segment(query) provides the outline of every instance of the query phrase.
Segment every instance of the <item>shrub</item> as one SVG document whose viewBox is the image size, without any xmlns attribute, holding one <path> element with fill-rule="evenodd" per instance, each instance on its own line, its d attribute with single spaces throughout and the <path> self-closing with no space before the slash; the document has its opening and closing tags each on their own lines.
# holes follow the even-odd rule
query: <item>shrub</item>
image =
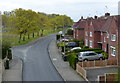
<svg viewBox="0 0 120 83">
<path fill-rule="evenodd" d="M 90 48 L 87 46 L 83 46 L 83 48 Z"/>
<path fill-rule="evenodd" d="M 68 29 L 66 35 L 73 35 L 73 30 L 72 29 Z"/>
<path fill-rule="evenodd" d="M 59 40 L 61 35 L 59 34 L 56 35 L 56 40 Z"/>
<path fill-rule="evenodd" d="M 78 52 L 91 51 L 95 51 L 95 52 L 100 54 L 100 53 L 104 52 L 104 51 L 98 48 L 84 48 L 82 49 L 76 49 L 72 52 L 78 53 Z"/>
<path fill-rule="evenodd" d="M 71 53 L 67 56 L 68 58 L 68 59 L 70 66 L 74 69 L 76 69 L 76 64 L 78 61 L 78 59 L 75 53 Z"/>
<path fill-rule="evenodd" d="M 12 53 L 10 48 L 12 47 L 8 44 L 3 43 L 2 46 L 2 58 L 3 60 L 6 56 L 10 59 L 12 59 Z"/>
<path fill-rule="evenodd" d="M 108 54 L 105 52 L 100 53 L 105 56 L 103 57 L 106 59 L 108 59 Z"/>
</svg>

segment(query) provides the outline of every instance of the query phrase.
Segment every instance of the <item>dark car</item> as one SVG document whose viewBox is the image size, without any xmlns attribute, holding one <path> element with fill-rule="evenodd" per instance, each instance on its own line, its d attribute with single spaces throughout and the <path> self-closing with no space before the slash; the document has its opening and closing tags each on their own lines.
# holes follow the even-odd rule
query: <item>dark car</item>
<svg viewBox="0 0 120 83">
<path fill-rule="evenodd" d="M 67 46 L 65 47 L 76 47 L 77 46 L 76 42 L 71 42 L 67 43 Z"/>
</svg>

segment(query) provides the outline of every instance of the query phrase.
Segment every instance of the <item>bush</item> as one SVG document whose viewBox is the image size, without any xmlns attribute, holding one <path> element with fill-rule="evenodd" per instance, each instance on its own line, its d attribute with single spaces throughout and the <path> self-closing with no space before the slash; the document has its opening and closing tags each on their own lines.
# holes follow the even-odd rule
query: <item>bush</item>
<svg viewBox="0 0 120 83">
<path fill-rule="evenodd" d="M 83 48 L 90 48 L 87 46 L 83 46 Z"/>
<path fill-rule="evenodd" d="M 61 35 L 59 34 L 56 35 L 56 40 L 59 40 Z"/>
<path fill-rule="evenodd" d="M 75 53 L 71 53 L 67 56 L 70 66 L 74 69 L 76 69 L 76 64 L 78 61 L 78 59 Z"/>
<path fill-rule="evenodd" d="M 66 35 L 73 35 L 73 30 L 72 29 L 68 29 Z"/>
<path fill-rule="evenodd" d="M 95 51 L 95 52 L 100 54 L 100 53 L 104 52 L 104 51 L 98 48 L 85 48 L 81 49 L 75 49 L 73 52 L 75 53 L 87 51 Z"/>
<path fill-rule="evenodd" d="M 2 44 L 2 58 L 3 60 L 6 56 L 10 59 L 12 59 L 12 53 L 10 48 L 12 47 L 8 44 Z"/>
<path fill-rule="evenodd" d="M 103 57 L 106 59 L 108 59 L 108 54 L 105 52 L 100 53 L 105 56 Z"/>
</svg>

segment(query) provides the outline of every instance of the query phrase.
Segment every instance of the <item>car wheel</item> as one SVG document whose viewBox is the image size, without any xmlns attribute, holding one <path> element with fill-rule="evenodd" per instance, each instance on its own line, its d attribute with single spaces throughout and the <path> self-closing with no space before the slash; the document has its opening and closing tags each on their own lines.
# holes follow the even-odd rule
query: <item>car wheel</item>
<svg viewBox="0 0 120 83">
<path fill-rule="evenodd" d="M 99 60 L 103 60 L 102 56 L 100 59 L 99 57 Z"/>
</svg>

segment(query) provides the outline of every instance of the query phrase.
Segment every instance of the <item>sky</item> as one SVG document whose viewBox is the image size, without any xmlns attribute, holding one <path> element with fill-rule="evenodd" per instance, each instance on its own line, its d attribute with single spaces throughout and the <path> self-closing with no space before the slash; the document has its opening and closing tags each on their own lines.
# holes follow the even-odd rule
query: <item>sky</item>
<svg viewBox="0 0 120 83">
<path fill-rule="evenodd" d="M 39 12 L 43 12 L 49 14 L 55 13 L 56 14 L 66 15 L 71 17 L 75 22 L 79 20 L 81 17 L 82 15 L 85 18 L 90 17 L 94 17 L 95 15 L 100 16 L 104 15 L 106 11 L 107 12 L 111 13 L 111 15 L 117 15 L 118 13 L 118 3 L 120 0 L 0 0 L 0 11 L 11 11 L 15 9 L 21 8 L 26 9 L 32 9 L 34 11 Z"/>
</svg>

